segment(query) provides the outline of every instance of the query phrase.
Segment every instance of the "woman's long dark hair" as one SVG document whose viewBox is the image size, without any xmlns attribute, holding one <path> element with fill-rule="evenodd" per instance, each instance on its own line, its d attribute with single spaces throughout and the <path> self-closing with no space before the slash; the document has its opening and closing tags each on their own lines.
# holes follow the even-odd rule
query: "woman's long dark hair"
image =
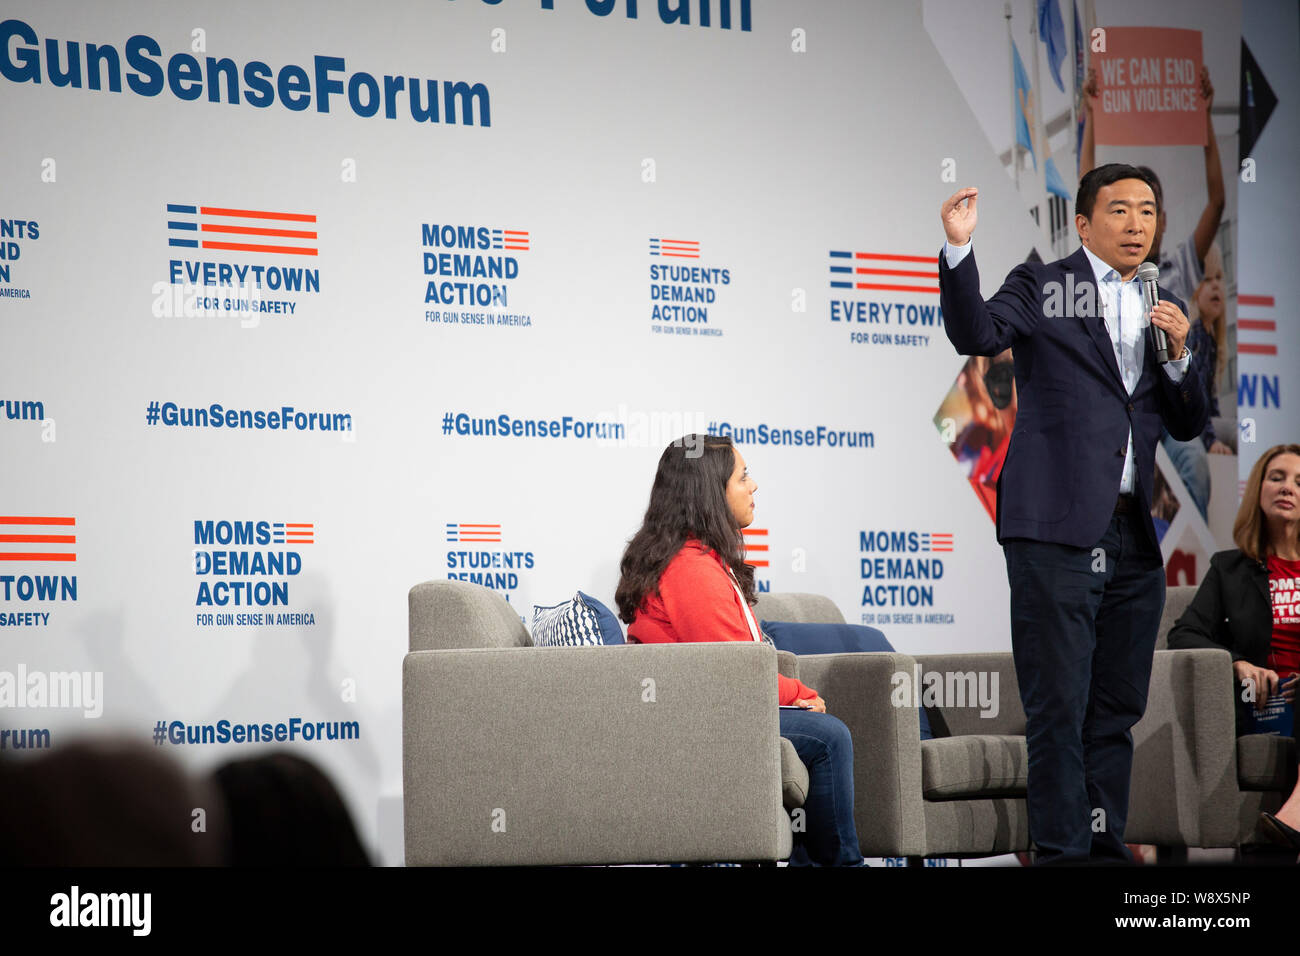
<svg viewBox="0 0 1300 956">
<path fill-rule="evenodd" d="M 727 502 L 726 487 L 736 466 L 734 445 L 729 437 L 691 434 L 671 443 L 661 455 L 642 526 L 629 542 L 620 565 L 621 574 L 615 597 L 621 619 L 630 625 L 647 595 L 658 593 L 659 580 L 666 567 L 690 536 L 717 552 L 733 571 L 747 603 L 755 603 L 754 569 L 745 563 L 743 536 Z"/>
</svg>

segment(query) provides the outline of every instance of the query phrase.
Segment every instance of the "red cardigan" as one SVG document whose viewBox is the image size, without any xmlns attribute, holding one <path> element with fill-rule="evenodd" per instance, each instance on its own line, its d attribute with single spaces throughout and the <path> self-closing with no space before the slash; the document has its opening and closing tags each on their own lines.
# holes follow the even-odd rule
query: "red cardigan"
<svg viewBox="0 0 1300 956">
<path fill-rule="evenodd" d="M 730 641 L 753 641 L 740 596 L 733 584 L 729 571 L 717 553 L 691 538 L 666 567 L 659 581 L 659 593 L 647 595 L 628 629 L 629 642 L 644 643 Z M 795 679 L 778 675 L 779 704 L 786 705 L 817 696 L 817 692 Z"/>
</svg>

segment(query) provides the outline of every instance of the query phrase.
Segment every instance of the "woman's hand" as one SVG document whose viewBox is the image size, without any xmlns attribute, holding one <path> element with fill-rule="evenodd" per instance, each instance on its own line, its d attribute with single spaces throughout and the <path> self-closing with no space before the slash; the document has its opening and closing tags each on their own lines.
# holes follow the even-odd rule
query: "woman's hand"
<svg viewBox="0 0 1300 956">
<path fill-rule="evenodd" d="M 1245 660 L 1236 660 L 1233 665 L 1236 678 L 1243 690 L 1247 687 L 1251 688 L 1254 695 L 1254 705 L 1256 710 L 1262 710 L 1266 705 L 1269 698 L 1277 694 L 1280 682 L 1279 675 L 1274 671 L 1262 667 L 1258 667 Z M 1294 697 L 1294 682 L 1287 688 Z"/>
<path fill-rule="evenodd" d="M 796 705 L 807 710 L 820 713 L 826 713 L 826 705 L 824 700 L 819 695 L 811 698 L 796 700 Z"/>
</svg>

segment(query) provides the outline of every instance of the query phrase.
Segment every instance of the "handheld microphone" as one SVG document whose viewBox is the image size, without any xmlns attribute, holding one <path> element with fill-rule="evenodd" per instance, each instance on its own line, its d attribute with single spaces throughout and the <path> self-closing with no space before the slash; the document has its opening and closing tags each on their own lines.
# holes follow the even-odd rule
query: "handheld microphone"
<svg viewBox="0 0 1300 956">
<path fill-rule="evenodd" d="M 1159 266 L 1150 262 L 1144 262 L 1138 267 L 1137 278 L 1141 282 L 1144 306 L 1149 316 L 1159 300 L 1158 287 Z M 1152 322 L 1152 329 L 1156 350 L 1155 359 L 1160 364 L 1167 364 L 1169 360 L 1167 336 L 1164 330 Z"/>
</svg>

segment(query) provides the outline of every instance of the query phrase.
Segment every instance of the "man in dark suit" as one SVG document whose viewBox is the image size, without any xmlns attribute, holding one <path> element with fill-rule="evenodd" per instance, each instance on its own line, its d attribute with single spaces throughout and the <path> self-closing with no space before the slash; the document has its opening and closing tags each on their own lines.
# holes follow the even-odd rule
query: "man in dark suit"
<svg viewBox="0 0 1300 956">
<path fill-rule="evenodd" d="M 1187 322 L 1181 303 L 1165 292 L 1148 317 L 1135 276 L 1151 247 L 1159 212 L 1154 192 L 1142 170 L 1113 163 L 1093 170 L 1080 182 L 1075 223 L 1084 248 L 1057 263 L 1017 265 L 991 300 L 983 301 L 970 238 L 976 223 L 977 189 L 961 189 L 940 210 L 948 242 L 940 255 L 941 302 L 946 332 L 960 354 L 990 356 L 1012 348 L 1019 409 L 997 492 L 997 534 L 1004 548 L 1011 594 L 1012 647 L 1027 723 L 1029 828 L 1041 862 L 1130 861 L 1124 842 L 1132 759 L 1131 729 L 1145 711 L 1153 654 L 1165 593 L 1164 570 L 1150 511 L 1157 444 L 1163 424 L 1174 437 L 1187 441 L 1200 433 L 1207 414 L 1207 397 L 1197 375 L 1188 375 Z M 1164 367 L 1156 361 L 1151 324 L 1167 333 L 1169 361 Z"/>
</svg>

